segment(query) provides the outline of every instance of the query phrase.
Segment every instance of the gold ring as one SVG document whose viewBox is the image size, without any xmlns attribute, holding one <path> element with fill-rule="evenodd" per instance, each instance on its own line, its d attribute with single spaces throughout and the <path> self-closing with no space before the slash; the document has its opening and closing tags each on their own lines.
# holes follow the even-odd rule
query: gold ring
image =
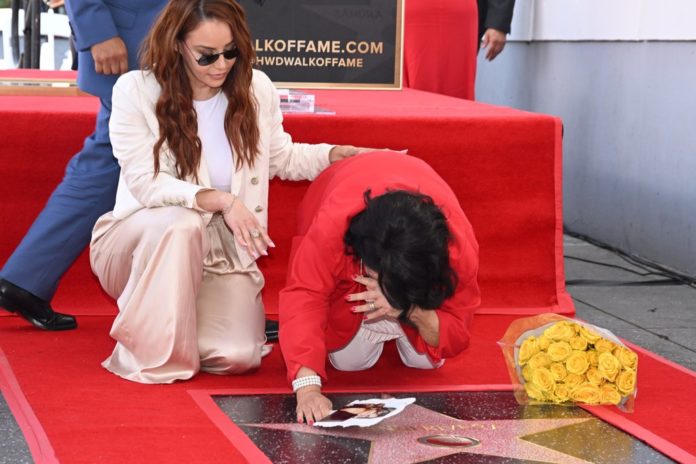
<svg viewBox="0 0 696 464">
<path fill-rule="evenodd" d="M 260 237 L 260 233 L 257 229 L 253 229 L 250 231 L 250 235 L 255 239 Z"/>
<path fill-rule="evenodd" d="M 375 311 L 376 309 L 376 307 L 374 301 L 370 301 L 369 303 L 369 307 L 370 311 Z"/>
</svg>

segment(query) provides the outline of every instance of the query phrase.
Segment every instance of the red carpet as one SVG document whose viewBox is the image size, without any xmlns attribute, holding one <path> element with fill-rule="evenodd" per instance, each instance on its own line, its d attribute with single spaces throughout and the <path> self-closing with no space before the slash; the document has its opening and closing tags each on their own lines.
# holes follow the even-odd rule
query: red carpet
<svg viewBox="0 0 696 464">
<path fill-rule="evenodd" d="M 466 353 L 435 372 L 416 372 L 403 367 L 391 348 L 374 369 L 363 373 L 332 373 L 329 390 L 355 390 L 356 386 L 372 391 L 480 388 L 509 383 L 497 343 L 513 316 L 491 314 L 573 313 L 573 305 L 564 288 L 561 219 L 561 125 L 556 118 L 486 105 L 407 89 L 402 92 L 316 91 L 318 105 L 336 111 L 335 115 L 288 115 L 285 126 L 297 141 L 343 143 L 380 148 L 405 149 L 429 162 L 455 190 L 476 231 L 481 251 L 480 281 L 483 303 L 473 327 L 472 346 Z M 259 392 L 286 387 L 280 352 L 273 352 L 257 373 L 232 378 L 201 374 L 193 380 L 172 385 L 148 386 L 123 381 L 98 366 L 114 346 L 107 333 L 116 310 L 112 301 L 103 295 L 83 255 L 66 276 L 55 299 L 55 308 L 79 315 L 80 329 L 63 333 L 39 332 L 15 317 L 0 317 L 0 349 L 8 360 L 0 360 L 0 385 L 40 462 L 86 463 L 101 462 L 239 462 L 242 456 L 197 404 L 189 391 L 243 389 Z M 92 130 L 97 103 L 92 97 L 0 97 L 0 197 L 0 264 L 6 260 L 58 181 L 70 156 L 81 147 L 83 137 Z M 636 412 L 628 417 L 600 407 L 601 414 L 679 460 L 690 461 L 696 453 L 691 424 L 696 410 L 688 395 L 696 390 L 696 376 L 642 352 Z M 295 224 L 294 209 L 307 184 L 274 182 L 271 189 L 270 234 L 279 247 L 260 263 L 267 277 L 266 303 L 269 314 L 277 312 L 277 290 L 283 283 L 289 243 Z"/>
<path fill-rule="evenodd" d="M 289 391 L 284 382 L 284 368 L 277 348 L 263 363 L 259 371 L 245 376 L 229 377 L 202 374 L 190 381 L 158 386 L 136 384 L 122 380 L 98 366 L 114 346 L 108 336 L 110 317 L 82 317 L 80 330 L 55 334 L 34 331 L 15 318 L 0 318 L 1 347 L 28 402 L 61 463 L 121 462 L 142 463 L 165 462 L 238 462 L 241 457 L 219 429 L 196 403 L 190 392 L 201 390 Z M 393 347 L 387 349 L 375 368 L 362 373 L 343 373 L 331 370 L 328 389 L 333 391 L 452 390 L 509 384 L 503 358 L 496 343 L 513 317 L 485 315 L 475 318 L 471 347 L 459 358 L 448 361 L 442 369 L 431 372 L 418 372 L 417 385 L 414 379 L 414 370 L 403 367 Z M 623 414 L 613 407 L 591 408 L 592 412 L 637 436 L 680 462 L 696 462 L 696 442 L 693 437 L 693 418 L 696 414 L 696 407 L 690 399 L 690 393 L 696 390 L 696 376 L 641 351 L 638 385 L 639 391 L 634 414 Z"/>
</svg>

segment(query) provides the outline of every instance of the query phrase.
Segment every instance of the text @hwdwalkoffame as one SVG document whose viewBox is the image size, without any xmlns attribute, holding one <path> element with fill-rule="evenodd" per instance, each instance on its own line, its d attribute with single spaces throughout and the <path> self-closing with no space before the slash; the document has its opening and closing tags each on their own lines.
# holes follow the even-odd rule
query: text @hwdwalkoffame
<svg viewBox="0 0 696 464">
<path fill-rule="evenodd" d="M 279 39 L 256 39 L 255 44 L 255 51 L 261 55 L 257 58 L 257 63 L 261 66 L 317 67 L 358 68 L 364 67 L 364 57 L 355 55 L 384 55 L 384 43 L 380 41 L 304 40 L 291 39 L 287 40 Z"/>
</svg>

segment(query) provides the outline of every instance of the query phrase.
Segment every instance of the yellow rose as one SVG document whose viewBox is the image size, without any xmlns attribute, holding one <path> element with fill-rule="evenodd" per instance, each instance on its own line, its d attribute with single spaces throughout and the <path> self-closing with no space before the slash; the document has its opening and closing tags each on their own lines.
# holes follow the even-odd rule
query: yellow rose
<svg viewBox="0 0 696 464">
<path fill-rule="evenodd" d="M 599 354 L 599 355 L 597 368 L 604 378 L 612 382 L 615 380 L 618 373 L 621 368 L 621 364 L 619 360 L 609 352 L 603 352 Z"/>
<path fill-rule="evenodd" d="M 607 352 L 611 353 L 616 348 L 616 344 L 606 339 L 602 338 L 602 339 L 597 340 L 594 344 L 595 349 L 600 353 Z"/>
<path fill-rule="evenodd" d="M 564 341 L 558 341 L 550 344 L 548 348 L 547 354 L 550 356 L 551 360 L 556 362 L 565 360 L 573 351 L 570 344 Z"/>
<path fill-rule="evenodd" d="M 567 371 L 563 363 L 558 362 L 560 363 L 554 363 L 550 365 L 549 369 L 551 372 L 553 376 L 556 381 L 562 381 L 567 375 Z"/>
<path fill-rule="evenodd" d="M 623 395 L 628 395 L 634 392 L 636 385 L 636 371 L 631 369 L 626 369 L 620 372 L 616 380 L 616 386 L 619 392 Z"/>
<path fill-rule="evenodd" d="M 543 392 L 534 384 L 532 383 L 526 383 L 524 387 L 527 394 L 530 398 L 541 401 L 544 401 L 545 399 Z"/>
<path fill-rule="evenodd" d="M 590 365 L 595 367 L 598 366 L 599 360 L 598 362 L 599 353 L 594 350 L 590 350 L 586 352 Z"/>
<path fill-rule="evenodd" d="M 584 351 L 587 349 L 588 344 L 586 339 L 580 336 L 572 336 L 569 342 L 573 350 Z"/>
<path fill-rule="evenodd" d="M 587 379 L 589 383 L 599 386 L 603 384 L 605 380 L 603 376 L 600 372 L 596 367 L 590 367 L 585 374 Z"/>
<path fill-rule="evenodd" d="M 542 335 L 537 338 L 537 342 L 540 350 L 545 351 L 547 350 L 552 341 L 552 340 L 547 337 L 543 335 Z"/>
<path fill-rule="evenodd" d="M 559 402 L 564 402 L 569 400 L 570 394 L 570 390 L 567 385 L 563 384 L 557 384 L 554 391 L 554 401 Z"/>
<path fill-rule="evenodd" d="M 598 387 L 594 385 L 588 383 L 584 383 L 575 388 L 571 390 L 570 397 L 573 401 L 580 402 L 587 404 L 598 404 L 600 401 L 600 391 Z"/>
<path fill-rule="evenodd" d="M 569 373 L 564 379 L 564 383 L 568 388 L 572 389 L 576 387 L 585 382 L 585 380 L 584 376 L 576 374 Z"/>
<path fill-rule="evenodd" d="M 532 336 L 524 340 L 520 347 L 518 357 L 518 361 L 520 365 L 524 365 L 533 355 L 539 352 L 539 349 L 536 337 Z"/>
<path fill-rule="evenodd" d="M 537 369 L 543 367 L 548 367 L 552 363 L 551 359 L 549 355 L 543 352 L 539 352 L 533 356 L 528 362 L 528 363 L 532 369 Z"/>
<path fill-rule="evenodd" d="M 530 382 L 533 370 L 529 365 L 530 364 L 526 364 L 522 369 L 522 375 L 524 379 L 526 382 Z"/>
<path fill-rule="evenodd" d="M 593 331 L 589 329 L 584 326 L 580 326 L 579 335 L 584 338 L 590 343 L 594 343 L 601 338 L 600 335 L 597 334 Z"/>
<path fill-rule="evenodd" d="M 565 360 L 565 366 L 568 372 L 574 374 L 580 375 L 584 374 L 587 370 L 589 366 L 589 362 L 587 357 L 586 352 L 580 351 L 573 351 L 569 357 Z"/>
<path fill-rule="evenodd" d="M 554 389 L 555 385 L 555 381 L 552 374 L 550 370 L 546 368 L 540 368 L 533 371 L 532 376 L 532 383 L 537 386 L 540 390 L 546 394 L 552 393 Z"/>
<path fill-rule="evenodd" d="M 562 322 L 558 322 L 544 330 L 544 335 L 552 340 L 559 341 L 567 341 L 575 335 L 575 331 L 570 323 L 565 321 L 560 321 Z"/>
<path fill-rule="evenodd" d="M 631 350 L 627 348 L 623 347 L 617 347 L 613 353 L 615 357 L 619 360 L 623 367 L 633 369 L 635 369 L 637 365 L 637 355 Z"/>
<path fill-rule="evenodd" d="M 610 384 L 606 384 L 600 387 L 600 402 L 603 404 L 612 404 L 616 405 L 620 402 L 622 398 L 620 394 L 617 390 L 615 386 Z"/>
</svg>

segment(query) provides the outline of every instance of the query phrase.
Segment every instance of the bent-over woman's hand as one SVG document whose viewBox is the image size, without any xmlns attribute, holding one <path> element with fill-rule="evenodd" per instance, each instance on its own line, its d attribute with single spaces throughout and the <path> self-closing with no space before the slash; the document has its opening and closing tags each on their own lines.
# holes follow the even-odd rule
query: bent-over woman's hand
<svg viewBox="0 0 696 464">
<path fill-rule="evenodd" d="M 396 319 L 401 314 L 401 310 L 392 307 L 384 295 L 378 283 L 378 276 L 374 271 L 368 270 L 365 276 L 355 276 L 354 280 L 366 287 L 366 291 L 348 295 L 346 299 L 349 301 L 364 301 L 364 304 L 353 306 L 351 310 L 356 313 L 364 313 L 366 321 L 384 316 Z"/>
<path fill-rule="evenodd" d="M 320 420 L 330 414 L 332 410 L 332 404 L 330 400 L 322 394 L 318 386 L 311 385 L 306 387 L 301 388 L 296 392 L 297 404 L 297 423 L 307 422 L 310 426 L 315 422 Z"/>
</svg>

